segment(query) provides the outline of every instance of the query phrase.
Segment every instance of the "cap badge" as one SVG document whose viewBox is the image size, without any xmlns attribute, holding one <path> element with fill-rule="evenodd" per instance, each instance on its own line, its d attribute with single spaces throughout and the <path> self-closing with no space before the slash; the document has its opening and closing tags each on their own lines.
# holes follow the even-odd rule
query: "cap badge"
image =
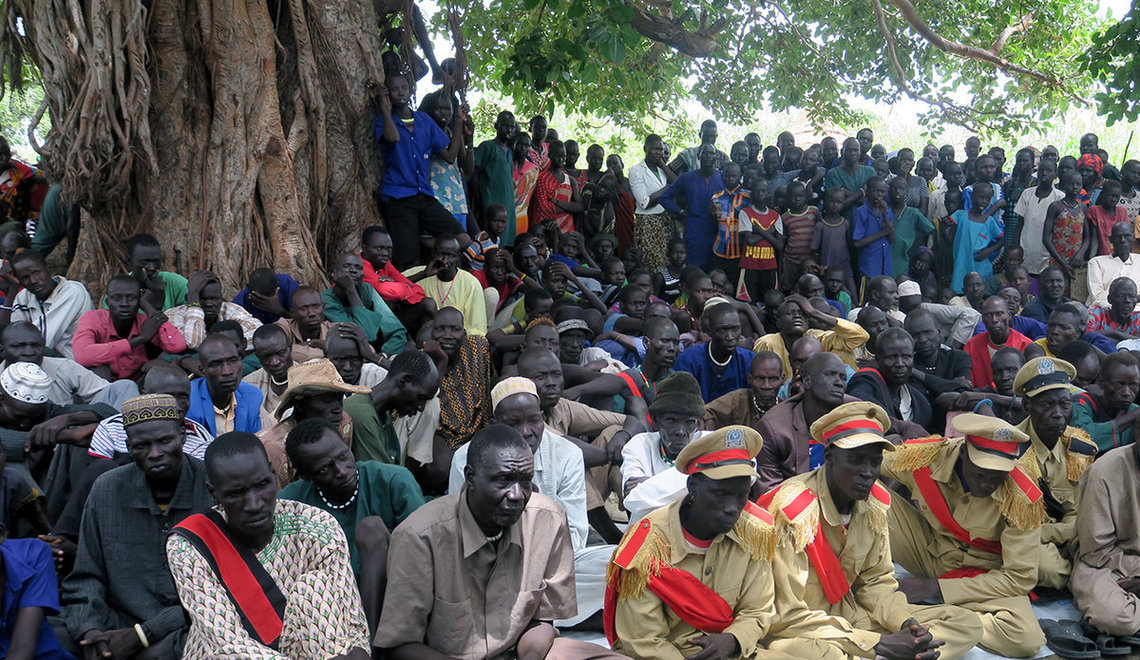
<svg viewBox="0 0 1140 660">
<path fill-rule="evenodd" d="M 744 433 L 739 429 L 732 429 L 726 434 L 725 447 L 727 449 L 737 449 L 744 448 Z"/>
<path fill-rule="evenodd" d="M 997 441 L 1006 442 L 1010 441 L 1012 437 L 1012 433 L 1010 429 L 1006 428 L 999 428 L 994 431 L 993 436 L 993 440 Z"/>
<path fill-rule="evenodd" d="M 1055 372 L 1055 367 L 1054 363 L 1051 359 L 1045 358 L 1038 364 L 1038 375 L 1048 375 Z"/>
</svg>

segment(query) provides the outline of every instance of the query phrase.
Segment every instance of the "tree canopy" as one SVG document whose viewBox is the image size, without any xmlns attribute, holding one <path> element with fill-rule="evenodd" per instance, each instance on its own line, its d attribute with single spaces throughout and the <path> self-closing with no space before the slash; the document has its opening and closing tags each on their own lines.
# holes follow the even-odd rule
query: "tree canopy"
<svg viewBox="0 0 1140 660">
<path fill-rule="evenodd" d="M 493 0 L 471 3 L 461 12 L 473 85 L 503 92 L 524 112 L 557 106 L 610 117 L 630 125 L 694 97 L 721 118 L 743 122 L 760 109 L 804 108 L 812 121 L 850 124 L 858 118 L 847 99 L 852 96 L 888 103 L 907 96 L 926 103 L 923 123 L 954 122 L 986 133 L 1018 133 L 1077 104 L 1093 106 L 1095 81 L 1112 68 L 1082 65 L 1094 36 L 1107 26 L 1095 17 L 1096 3 L 1085 0 L 1038 0 L 1001 4 L 980 0 L 773 0 L 764 3 L 753 0 Z"/>
</svg>

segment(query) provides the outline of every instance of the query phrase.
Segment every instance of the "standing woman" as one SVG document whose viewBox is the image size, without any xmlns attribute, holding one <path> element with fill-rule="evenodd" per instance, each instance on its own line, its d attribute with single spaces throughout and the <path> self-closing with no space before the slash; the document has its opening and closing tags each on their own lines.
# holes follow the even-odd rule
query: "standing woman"
<svg viewBox="0 0 1140 660">
<path fill-rule="evenodd" d="M 540 170 L 528 157 L 532 147 L 530 136 L 526 133 L 519 133 L 515 138 L 512 150 L 513 158 L 512 176 L 515 188 L 515 217 L 516 235 L 529 232 L 529 207 L 539 178 Z"/>
<path fill-rule="evenodd" d="M 540 172 L 530 208 L 529 221 L 531 225 L 540 226 L 547 220 L 555 220 L 563 233 L 575 231 L 574 214 L 583 212 L 579 188 L 576 181 L 564 170 L 565 150 L 563 143 L 556 140 L 549 143 L 548 153 L 550 162 L 549 168 Z"/>
<path fill-rule="evenodd" d="M 674 234 L 674 223 L 667 211 L 657 201 L 668 185 L 678 177 L 666 166 L 666 151 L 664 143 L 657 134 L 649 134 L 644 141 L 645 160 L 629 168 L 629 187 L 636 204 L 634 215 L 634 244 L 640 253 L 643 266 L 654 272 L 667 265 L 667 243 Z"/>
</svg>

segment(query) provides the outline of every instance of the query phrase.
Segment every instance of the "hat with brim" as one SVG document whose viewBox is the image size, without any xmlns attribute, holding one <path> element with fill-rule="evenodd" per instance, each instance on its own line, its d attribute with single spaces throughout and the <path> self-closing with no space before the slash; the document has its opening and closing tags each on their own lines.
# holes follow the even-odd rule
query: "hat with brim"
<svg viewBox="0 0 1140 660">
<path fill-rule="evenodd" d="M 737 477 L 748 477 L 759 478 L 753 460 L 762 448 L 763 442 L 762 436 L 753 428 L 742 426 L 729 426 L 703 436 L 692 441 L 679 453 L 674 463 L 674 468 L 687 475 L 701 474 L 710 479 L 719 480 Z"/>
<path fill-rule="evenodd" d="M 566 319 L 557 324 L 557 328 L 560 335 L 570 331 L 579 330 L 583 332 L 587 335 L 587 338 L 593 338 L 593 333 L 585 320 L 575 318 L 573 319 Z"/>
<path fill-rule="evenodd" d="M 1013 390 L 1016 395 L 1031 397 L 1046 391 L 1057 389 L 1069 390 L 1072 381 L 1076 376 L 1076 368 L 1068 362 L 1057 358 L 1047 357 L 1039 357 L 1030 360 L 1019 369 L 1014 381 Z"/>
<path fill-rule="evenodd" d="M 887 414 L 883 408 L 874 403 L 863 401 L 856 401 L 840 405 L 815 421 L 810 428 L 811 435 L 818 442 L 826 446 L 833 446 L 843 449 L 851 449 L 874 444 L 881 445 L 884 450 L 895 451 L 895 446 L 884 435 L 890 427 L 890 422 Z"/>
<path fill-rule="evenodd" d="M 297 398 L 337 392 L 345 394 L 366 394 L 371 392 L 370 388 L 363 386 L 346 384 L 333 364 L 327 359 L 316 359 L 288 368 L 288 385 L 280 400 L 274 415 L 280 418 L 284 412 L 291 408 Z"/>
<path fill-rule="evenodd" d="M 968 413 L 955 417 L 952 424 L 957 431 L 965 436 L 968 455 L 971 462 L 979 468 L 996 471 L 1009 472 L 1015 468 L 1018 460 L 1028 448 L 1029 436 L 1021 430 L 998 418 Z"/>
</svg>

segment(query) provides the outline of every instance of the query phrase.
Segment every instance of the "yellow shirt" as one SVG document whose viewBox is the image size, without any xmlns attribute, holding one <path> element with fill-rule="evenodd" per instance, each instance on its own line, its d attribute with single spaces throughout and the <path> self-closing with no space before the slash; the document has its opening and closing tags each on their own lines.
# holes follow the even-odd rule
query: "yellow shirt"
<svg viewBox="0 0 1140 660">
<path fill-rule="evenodd" d="M 834 353 L 853 369 L 858 368 L 854 354 L 855 350 L 864 345 L 869 338 L 869 334 L 860 325 L 838 318 L 835 328 L 831 330 L 808 329 L 804 334 L 818 339 L 822 346 L 822 351 Z M 757 352 L 765 350 L 773 352 L 780 356 L 783 364 L 783 378 L 788 381 L 793 376 L 788 347 L 779 333 L 772 333 L 763 336 L 756 340 L 752 351 Z"/>
<path fill-rule="evenodd" d="M 230 403 L 223 409 L 219 409 L 216 405 L 214 406 L 215 420 L 215 426 L 218 437 L 224 433 L 234 431 L 235 426 L 236 400 L 234 394 L 231 394 Z"/>
</svg>

